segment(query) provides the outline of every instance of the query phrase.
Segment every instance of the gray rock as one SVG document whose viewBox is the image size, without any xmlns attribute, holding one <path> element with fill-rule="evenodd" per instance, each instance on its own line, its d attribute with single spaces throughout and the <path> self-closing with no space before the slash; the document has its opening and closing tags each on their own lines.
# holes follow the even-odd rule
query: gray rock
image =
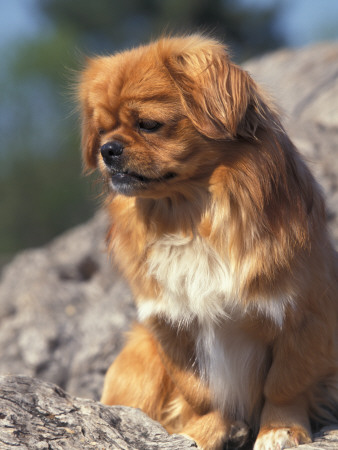
<svg viewBox="0 0 338 450">
<path fill-rule="evenodd" d="M 139 410 L 120 406 L 108 407 L 94 401 L 73 397 L 67 394 L 56 385 L 27 377 L 0 376 L 0 448 L 4 450 L 16 448 L 59 450 L 94 449 L 153 450 L 162 448 L 176 450 L 196 448 L 196 444 L 191 440 L 179 435 L 169 435 L 163 427 Z"/>
<path fill-rule="evenodd" d="M 23 252 L 4 270 L 0 287 L 0 345 L 3 350 L 0 354 L 0 366 L 2 374 L 23 374 L 53 382 L 75 395 L 99 399 L 105 371 L 115 357 L 123 342 L 123 332 L 127 330 L 135 315 L 134 307 L 129 290 L 109 260 L 105 250 L 104 237 L 107 224 L 104 213 L 100 212 L 88 223 L 70 231 L 43 248 Z"/>
<path fill-rule="evenodd" d="M 104 212 L 99 212 L 91 221 L 66 233 L 43 248 L 22 252 L 3 271 L 0 283 L 0 374 L 20 374 L 55 383 L 73 395 L 99 400 L 104 374 L 123 344 L 123 335 L 136 315 L 130 291 L 105 253 L 104 237 L 107 221 Z M 329 43 L 298 50 L 282 50 L 248 62 L 244 67 L 271 92 L 286 113 L 286 126 L 294 141 L 307 160 L 322 185 L 327 198 L 331 230 L 336 244 L 338 244 L 338 154 L 338 44 Z M 45 402 L 47 393 L 55 389 L 39 381 L 23 379 L 21 389 L 17 378 L 2 379 L 0 389 L 7 385 L 7 399 L 0 393 L 0 436 L 21 438 L 19 424 L 16 429 L 8 416 L 3 417 L 4 401 L 6 409 L 11 402 L 9 398 L 17 393 L 21 399 L 16 406 L 23 411 L 27 402 Z M 338 448 L 338 431 L 334 428 L 319 436 L 319 442 L 302 448 Z M 56 430 L 52 413 L 41 417 L 35 428 L 24 428 L 25 433 L 42 433 L 39 425 Z M 56 394 L 53 409 L 63 411 L 68 399 L 71 405 L 75 400 L 65 395 L 63 399 Z M 108 409 L 94 402 L 75 399 L 99 415 Z M 132 410 L 113 408 L 113 415 L 118 412 L 134 421 Z M 100 444 L 99 438 L 101 425 L 97 425 L 96 448 L 104 448 L 107 443 Z M 78 430 L 86 408 L 78 405 Z M 56 439 L 50 448 L 77 448 L 63 446 Z M 107 421 L 102 426 L 102 437 L 107 431 Z M 26 448 L 46 448 L 42 442 L 40 446 Z"/>
</svg>

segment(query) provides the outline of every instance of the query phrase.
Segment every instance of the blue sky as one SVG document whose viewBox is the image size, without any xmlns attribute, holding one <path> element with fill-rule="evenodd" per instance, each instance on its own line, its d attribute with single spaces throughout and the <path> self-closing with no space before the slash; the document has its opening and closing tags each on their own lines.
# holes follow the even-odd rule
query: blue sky
<svg viewBox="0 0 338 450">
<path fill-rule="evenodd" d="M 280 3 L 282 11 L 277 24 L 285 36 L 289 45 L 294 46 L 303 46 L 319 40 L 327 40 L 338 39 L 338 0 L 246 0 L 240 0 L 244 3 L 252 5 L 263 4 L 273 4 Z"/>
<path fill-rule="evenodd" d="M 279 3 L 282 7 L 282 12 L 276 25 L 282 31 L 286 38 L 289 45 L 294 46 L 301 46 L 309 44 L 318 40 L 338 39 L 338 0 L 238 0 L 245 4 L 258 7 L 267 4 L 274 4 Z M 38 13 L 36 6 L 36 0 L 8 0 L 2 7 L 0 18 L 0 46 L 8 45 L 9 41 L 33 37 L 35 35 L 48 31 L 48 25 Z"/>
<path fill-rule="evenodd" d="M 4 47 L 8 42 L 13 40 L 32 37 L 42 31 L 44 26 L 43 23 L 42 18 L 38 16 L 35 0 L 8 0 L 5 6 L 3 3 L 0 18 L 0 45 Z"/>
</svg>

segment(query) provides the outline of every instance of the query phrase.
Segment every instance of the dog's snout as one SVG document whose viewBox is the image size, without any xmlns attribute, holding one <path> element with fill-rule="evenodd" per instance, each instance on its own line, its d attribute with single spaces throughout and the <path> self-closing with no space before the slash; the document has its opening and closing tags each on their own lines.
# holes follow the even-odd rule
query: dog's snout
<svg viewBox="0 0 338 450">
<path fill-rule="evenodd" d="M 118 157 L 122 154 L 124 149 L 124 145 L 121 142 L 117 141 L 112 141 L 105 143 L 101 148 L 101 154 L 105 163 L 108 165 L 112 164 L 116 157 Z"/>
</svg>

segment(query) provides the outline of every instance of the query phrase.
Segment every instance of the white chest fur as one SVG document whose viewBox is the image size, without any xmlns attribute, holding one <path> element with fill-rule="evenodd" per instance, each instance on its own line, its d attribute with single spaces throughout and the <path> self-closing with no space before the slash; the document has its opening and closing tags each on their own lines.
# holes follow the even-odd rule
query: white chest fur
<svg viewBox="0 0 338 450">
<path fill-rule="evenodd" d="M 208 321 L 214 321 L 229 314 L 235 305 L 234 299 L 237 298 L 236 285 L 226 262 L 222 261 L 213 249 L 200 237 L 192 238 L 173 236 L 166 236 L 153 245 L 149 254 L 148 262 L 149 274 L 155 278 L 162 288 L 160 299 L 153 300 L 144 298 L 139 308 L 140 318 L 144 318 L 152 313 L 163 315 L 173 322 L 189 323 L 196 318 L 201 322 Z"/>
<path fill-rule="evenodd" d="M 139 299 L 138 306 L 139 317 L 141 321 L 155 315 L 160 316 L 177 326 L 184 326 L 196 319 L 199 324 L 199 331 L 196 344 L 197 361 L 201 375 L 209 385 L 214 395 L 215 402 L 221 410 L 225 410 L 236 419 L 248 419 L 255 415 L 254 408 L 258 405 L 261 394 L 267 350 L 266 346 L 242 330 L 240 323 L 243 317 L 254 310 L 274 322 L 279 328 L 283 326 L 286 305 L 290 302 L 287 297 L 263 299 L 253 305 L 245 306 L 240 297 L 238 288 L 245 275 L 245 267 L 239 275 L 235 274 L 228 262 L 221 259 L 214 249 L 201 237 L 190 238 L 174 236 L 167 236 L 154 243 L 150 250 L 147 263 L 149 275 L 155 278 L 163 290 L 157 299 Z"/>
<path fill-rule="evenodd" d="M 273 297 L 263 299 L 254 303 L 244 305 L 239 293 L 251 261 L 242 264 L 240 271 L 234 271 L 229 262 L 221 258 L 213 248 L 201 237 L 190 238 L 173 235 L 163 237 L 151 246 L 147 262 L 149 275 L 155 278 L 163 290 L 158 298 L 154 299 L 141 298 L 138 305 L 139 317 L 141 321 L 153 315 L 159 315 L 174 323 L 187 324 L 196 318 L 200 324 L 212 322 L 217 322 L 222 319 L 238 317 L 255 311 L 271 320 L 281 328 L 283 324 L 286 306 L 293 300 L 286 296 L 277 298 Z"/>
<path fill-rule="evenodd" d="M 227 320 L 225 323 L 205 325 L 201 327 L 196 345 L 198 363 L 201 375 L 210 388 L 214 398 L 214 404 L 229 416 L 236 420 L 248 421 L 254 425 L 259 416 L 257 409 L 261 407 L 261 400 L 268 354 L 266 345 L 259 341 L 255 340 L 241 329 L 235 321 Z"/>
</svg>

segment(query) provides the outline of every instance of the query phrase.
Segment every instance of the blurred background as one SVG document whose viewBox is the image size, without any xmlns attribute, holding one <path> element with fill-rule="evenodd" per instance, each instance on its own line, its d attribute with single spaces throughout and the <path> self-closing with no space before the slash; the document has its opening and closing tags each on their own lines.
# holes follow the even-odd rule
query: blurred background
<svg viewBox="0 0 338 450">
<path fill-rule="evenodd" d="M 94 0 L 12 0 L 2 3 L 0 19 L 0 51 L 1 55 L 0 76 L 0 267 L 21 249 L 42 245 L 64 230 L 91 217 L 99 203 L 94 180 L 83 177 L 81 168 L 79 124 L 73 92 L 78 71 L 83 64 L 84 55 L 104 54 L 145 42 L 160 35 L 163 31 L 176 32 L 206 31 L 229 44 L 234 59 L 238 62 L 283 47 L 301 47 L 318 41 L 338 39 L 338 0 Z"/>
</svg>

